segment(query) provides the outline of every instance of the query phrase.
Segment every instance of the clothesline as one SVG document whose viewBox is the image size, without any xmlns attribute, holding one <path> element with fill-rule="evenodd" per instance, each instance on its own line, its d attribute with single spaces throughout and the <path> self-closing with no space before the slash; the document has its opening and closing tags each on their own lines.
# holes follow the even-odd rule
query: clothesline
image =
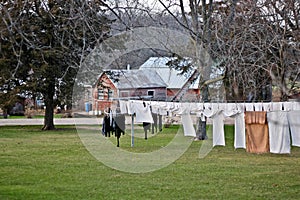
<svg viewBox="0 0 300 200">
<path fill-rule="evenodd" d="M 211 110 L 215 111 L 218 110 L 222 110 L 228 112 L 237 111 L 241 112 L 248 111 L 278 111 L 282 110 L 285 111 L 300 110 L 300 102 L 268 102 L 246 103 L 206 103 L 201 103 L 171 102 L 151 101 L 133 100 L 119 100 L 120 110 L 121 108 L 121 113 L 126 114 L 131 114 L 130 107 L 127 106 L 138 104 L 142 104 L 140 103 L 144 102 L 152 107 L 152 112 L 156 113 L 160 112 L 159 114 L 165 115 L 169 112 L 175 112 L 179 110 L 180 115 L 180 108 L 184 107 L 186 109 L 190 109 L 191 114 L 206 110 Z"/>
<path fill-rule="evenodd" d="M 207 103 L 165 102 L 153 101 L 131 100 L 127 101 L 121 100 L 119 102 L 121 113 L 132 115 L 132 120 L 135 113 L 137 123 L 138 122 L 146 122 L 153 123 L 153 119 L 150 112 L 162 115 L 166 115 L 171 116 L 176 114 L 181 116 L 181 122 L 183 126 L 185 136 L 192 136 L 196 137 L 196 132 L 191 119 L 190 115 L 195 114 L 202 119 L 206 117 L 211 118 L 213 122 L 213 146 L 219 145 L 221 146 L 225 146 L 224 121 L 225 117 L 235 118 L 234 148 L 246 148 L 245 116 L 245 113 L 250 112 L 281 113 L 291 113 L 285 117 L 292 115 L 297 117 L 287 119 L 291 128 L 292 133 L 292 145 L 296 146 L 300 146 L 300 137 L 296 133 L 300 128 L 300 127 L 295 124 L 297 120 L 295 119 L 300 119 L 300 102 L 290 102 L 246 103 Z M 276 147 L 283 144 L 277 143 L 273 144 L 275 140 L 271 136 L 271 149 L 272 153 L 287 153 L 289 149 L 284 151 Z M 279 128 L 274 127 L 274 122 L 270 121 L 269 123 L 272 128 L 270 135 L 272 136 L 277 135 L 273 133 Z M 286 142 L 285 146 L 290 145 L 289 141 L 285 140 Z"/>
</svg>

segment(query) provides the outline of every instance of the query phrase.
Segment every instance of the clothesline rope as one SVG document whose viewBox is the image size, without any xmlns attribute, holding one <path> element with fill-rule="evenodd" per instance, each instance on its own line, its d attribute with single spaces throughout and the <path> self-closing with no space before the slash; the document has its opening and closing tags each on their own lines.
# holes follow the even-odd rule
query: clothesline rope
<svg viewBox="0 0 300 200">
<path fill-rule="evenodd" d="M 145 103 L 151 106 L 153 113 L 162 112 L 174 112 L 178 111 L 177 115 L 182 112 L 182 108 L 189 109 L 191 114 L 196 113 L 200 111 L 206 111 L 207 112 L 211 110 L 215 111 L 218 110 L 222 110 L 226 112 L 239 111 L 239 112 L 250 111 L 281 111 L 279 110 L 287 111 L 300 110 L 300 102 L 273 102 L 239 103 L 198 103 L 192 102 L 194 103 L 184 102 L 170 102 L 154 101 L 132 100 L 119 100 L 119 103 L 122 113 L 131 114 L 131 109 L 128 104 L 134 105 L 135 104 Z"/>
</svg>

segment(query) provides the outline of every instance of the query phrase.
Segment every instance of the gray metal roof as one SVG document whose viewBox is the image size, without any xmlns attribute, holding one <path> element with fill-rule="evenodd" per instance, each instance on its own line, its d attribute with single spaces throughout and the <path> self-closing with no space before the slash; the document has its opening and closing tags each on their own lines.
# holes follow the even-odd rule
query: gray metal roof
<svg viewBox="0 0 300 200">
<path fill-rule="evenodd" d="M 156 71 L 148 69 L 144 69 L 140 70 L 111 70 L 108 76 L 109 76 L 112 81 L 118 89 L 122 89 L 141 88 L 150 88 L 167 87 L 167 85 L 158 74 Z"/>
<path fill-rule="evenodd" d="M 167 88 L 174 89 L 179 89 L 183 87 L 184 85 L 189 79 L 191 75 L 194 70 L 192 70 L 190 74 L 186 75 L 182 75 L 181 76 L 180 71 L 174 69 L 167 65 L 167 62 L 173 59 L 174 58 L 166 57 L 151 57 L 139 68 L 144 70 L 146 69 L 154 71 L 156 71 L 164 82 L 167 84 Z M 198 88 L 199 80 L 199 76 L 198 78 L 189 88 L 193 89 L 197 89 Z"/>
</svg>

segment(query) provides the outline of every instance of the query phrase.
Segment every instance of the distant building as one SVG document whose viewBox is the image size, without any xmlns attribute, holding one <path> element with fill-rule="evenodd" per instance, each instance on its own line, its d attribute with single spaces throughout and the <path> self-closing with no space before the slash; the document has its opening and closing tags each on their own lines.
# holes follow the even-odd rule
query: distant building
<svg viewBox="0 0 300 200">
<path fill-rule="evenodd" d="M 149 99 L 157 101 L 198 101 L 200 94 L 198 87 L 199 80 L 198 75 L 194 69 L 188 74 L 179 74 L 179 71 L 169 67 L 166 63 L 171 59 L 164 57 L 161 58 L 157 57 L 152 57 L 147 60 L 139 69 L 115 70 L 106 71 L 101 74 L 98 79 L 92 90 L 93 96 L 92 104 L 93 110 L 102 111 L 111 106 L 112 102 L 119 99 Z"/>
</svg>

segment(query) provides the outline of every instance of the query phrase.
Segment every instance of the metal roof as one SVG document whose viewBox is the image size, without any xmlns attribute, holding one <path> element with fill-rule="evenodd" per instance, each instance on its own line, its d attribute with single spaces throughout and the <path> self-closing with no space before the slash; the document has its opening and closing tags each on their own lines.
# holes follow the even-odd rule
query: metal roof
<svg viewBox="0 0 300 200">
<path fill-rule="evenodd" d="M 148 69 L 144 69 L 140 70 L 112 70 L 107 74 L 117 88 L 121 89 L 142 88 L 150 88 L 167 87 L 167 85 L 158 74 L 156 71 Z"/>
<path fill-rule="evenodd" d="M 167 65 L 167 61 L 168 62 L 175 58 L 167 57 L 150 57 L 144 64 L 140 66 L 140 69 L 144 69 L 143 70 L 147 69 L 153 71 L 155 71 L 167 85 L 167 88 L 174 89 L 179 89 L 183 87 L 184 85 L 189 79 L 194 71 L 193 69 L 190 74 L 183 75 L 179 73 L 181 72 L 179 71 L 174 69 Z M 188 88 L 194 89 L 198 89 L 199 80 L 199 76 L 198 79 Z"/>
</svg>

